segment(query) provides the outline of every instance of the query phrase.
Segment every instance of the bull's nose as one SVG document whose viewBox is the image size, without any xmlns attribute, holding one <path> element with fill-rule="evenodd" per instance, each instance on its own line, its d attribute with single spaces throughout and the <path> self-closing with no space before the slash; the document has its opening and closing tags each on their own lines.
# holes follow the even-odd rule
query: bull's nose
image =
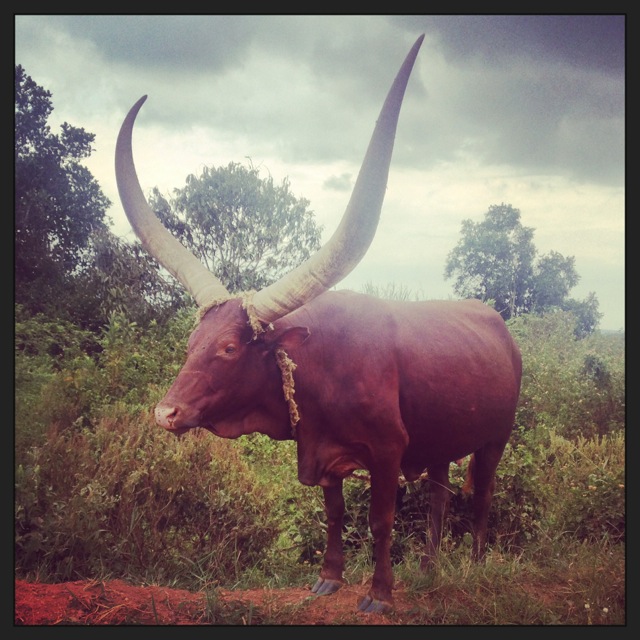
<svg viewBox="0 0 640 640">
<path fill-rule="evenodd" d="M 168 405 L 158 404 L 155 408 L 155 417 L 157 424 L 166 429 L 172 429 L 178 416 L 179 411 L 177 407 L 172 405 Z"/>
</svg>

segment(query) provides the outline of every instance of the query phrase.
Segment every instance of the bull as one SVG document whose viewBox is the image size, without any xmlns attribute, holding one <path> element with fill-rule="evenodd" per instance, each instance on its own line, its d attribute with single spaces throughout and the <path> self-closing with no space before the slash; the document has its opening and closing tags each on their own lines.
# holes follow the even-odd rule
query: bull
<svg viewBox="0 0 640 640">
<path fill-rule="evenodd" d="M 145 95 L 128 112 L 117 139 L 115 164 L 118 189 L 125 213 L 145 249 L 184 285 L 199 306 L 200 320 L 189 339 L 186 361 L 154 413 L 158 425 L 177 435 L 199 426 L 225 439 L 258 432 L 277 440 L 296 439 L 299 482 L 322 487 L 327 521 L 327 539 L 321 570 L 311 591 L 319 596 L 335 593 L 343 583 L 342 525 L 344 513 L 343 480 L 358 468 L 368 471 L 371 485 L 369 523 L 374 542 L 375 566 L 370 588 L 358 605 L 360 611 L 384 613 L 393 609 L 393 578 L 390 549 L 399 474 L 412 482 L 426 471 L 431 482 L 431 509 L 428 540 L 421 566 L 427 570 L 439 549 L 448 505 L 450 463 L 470 454 L 474 494 L 473 557 L 479 560 L 486 551 L 488 517 L 497 468 L 513 426 L 521 376 L 521 355 L 500 315 L 479 301 L 388 301 L 345 290 L 329 290 L 358 264 L 375 234 L 384 197 L 401 102 L 424 35 L 417 39 L 404 61 L 385 99 L 344 216 L 330 240 L 304 263 L 272 284 L 252 294 L 231 295 L 219 280 L 160 223 L 143 195 L 133 162 L 132 127 Z"/>
</svg>

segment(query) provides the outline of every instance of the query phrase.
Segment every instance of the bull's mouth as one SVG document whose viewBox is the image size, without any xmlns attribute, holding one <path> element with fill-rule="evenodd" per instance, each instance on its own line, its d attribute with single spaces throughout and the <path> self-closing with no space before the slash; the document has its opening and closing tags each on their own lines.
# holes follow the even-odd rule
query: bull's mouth
<svg viewBox="0 0 640 640">
<path fill-rule="evenodd" d="M 173 428 L 169 426 L 163 426 L 163 427 L 167 432 L 171 433 L 176 436 L 180 436 L 189 431 L 194 427 L 181 427 Z"/>
<path fill-rule="evenodd" d="M 201 428 L 210 432 L 217 436 L 216 428 L 211 425 L 199 425 L 195 426 L 191 426 L 173 427 L 169 426 L 163 427 L 166 431 L 176 436 L 181 436 L 190 431 Z"/>
</svg>

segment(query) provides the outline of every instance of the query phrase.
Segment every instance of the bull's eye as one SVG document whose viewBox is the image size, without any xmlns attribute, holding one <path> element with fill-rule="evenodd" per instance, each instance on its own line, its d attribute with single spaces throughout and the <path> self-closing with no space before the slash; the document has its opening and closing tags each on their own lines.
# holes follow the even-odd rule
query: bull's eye
<svg viewBox="0 0 640 640">
<path fill-rule="evenodd" d="M 235 352 L 236 351 L 236 347 L 234 345 L 230 344 L 231 345 L 227 345 L 225 349 L 225 353 L 230 354 Z"/>
</svg>

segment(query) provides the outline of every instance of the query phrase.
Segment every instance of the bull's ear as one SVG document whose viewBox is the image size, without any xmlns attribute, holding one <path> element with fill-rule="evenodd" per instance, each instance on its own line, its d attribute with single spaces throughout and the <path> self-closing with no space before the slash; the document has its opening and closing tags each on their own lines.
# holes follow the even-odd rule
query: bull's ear
<svg viewBox="0 0 640 640">
<path fill-rule="evenodd" d="M 280 347 L 286 350 L 300 346 L 306 341 L 310 334 L 308 327 L 297 326 L 285 329 L 281 331 L 268 332 L 266 339 L 266 343 L 272 348 Z"/>
</svg>

